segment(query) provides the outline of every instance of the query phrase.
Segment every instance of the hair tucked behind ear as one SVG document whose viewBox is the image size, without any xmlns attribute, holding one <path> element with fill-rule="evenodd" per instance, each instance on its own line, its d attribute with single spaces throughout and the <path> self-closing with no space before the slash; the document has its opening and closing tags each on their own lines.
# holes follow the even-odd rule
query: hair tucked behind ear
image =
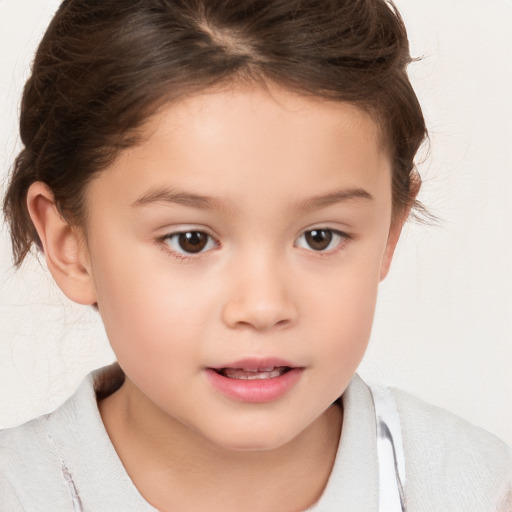
<svg viewBox="0 0 512 512">
<path fill-rule="evenodd" d="M 27 212 L 26 193 L 32 182 L 40 180 L 51 188 L 60 211 L 69 223 L 84 223 L 83 195 L 87 183 L 113 161 L 121 150 L 137 142 L 138 130 L 146 119 L 162 105 L 198 91 L 232 81 L 272 82 L 302 94 L 351 103 L 369 112 L 378 123 L 393 162 L 393 197 L 395 213 L 404 210 L 410 203 L 415 153 L 426 135 L 422 111 L 405 72 L 410 59 L 406 30 L 394 4 L 380 0 L 66 0 L 55 15 L 36 53 L 31 76 L 26 85 L 21 106 L 20 131 L 24 147 L 16 160 L 4 204 L 4 211 L 11 228 L 15 263 L 20 265 L 37 236 Z"/>
</svg>

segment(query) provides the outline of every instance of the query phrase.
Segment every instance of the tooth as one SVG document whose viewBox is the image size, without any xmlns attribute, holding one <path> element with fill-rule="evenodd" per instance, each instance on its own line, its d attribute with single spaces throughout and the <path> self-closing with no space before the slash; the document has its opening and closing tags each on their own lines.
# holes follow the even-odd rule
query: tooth
<svg viewBox="0 0 512 512">
<path fill-rule="evenodd" d="M 228 371 L 223 374 L 227 377 L 235 379 L 244 380 L 260 380 L 278 377 L 285 372 L 285 368 L 281 367 L 279 368 L 275 368 L 270 371 L 256 371 L 258 372 L 248 371 L 242 374 L 243 370 L 239 370 L 234 372 L 230 372 Z"/>
<path fill-rule="evenodd" d="M 269 367 L 263 368 L 241 368 L 243 371 L 256 373 L 257 372 L 268 372 L 274 370 L 275 367 L 273 366 Z"/>
<path fill-rule="evenodd" d="M 277 377 L 281 375 L 281 371 L 278 369 L 268 372 L 260 372 L 257 374 L 253 376 L 248 376 L 248 379 L 252 380 L 261 379 L 265 379 Z"/>
</svg>

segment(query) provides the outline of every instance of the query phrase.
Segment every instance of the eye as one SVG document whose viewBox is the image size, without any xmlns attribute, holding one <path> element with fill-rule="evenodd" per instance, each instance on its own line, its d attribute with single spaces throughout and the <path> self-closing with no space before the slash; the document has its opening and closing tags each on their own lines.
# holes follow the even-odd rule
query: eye
<svg viewBox="0 0 512 512">
<path fill-rule="evenodd" d="M 337 248 L 343 240 L 349 237 L 345 234 L 336 230 L 323 228 L 325 229 L 314 229 L 305 231 L 298 239 L 296 245 L 302 248 L 319 252 L 325 252 Z"/>
<path fill-rule="evenodd" d="M 213 238 L 208 234 L 202 231 L 195 231 L 192 230 L 188 231 L 178 232 L 166 236 L 165 241 L 172 251 L 181 254 L 195 254 L 207 251 L 214 248 L 218 245 Z"/>
</svg>

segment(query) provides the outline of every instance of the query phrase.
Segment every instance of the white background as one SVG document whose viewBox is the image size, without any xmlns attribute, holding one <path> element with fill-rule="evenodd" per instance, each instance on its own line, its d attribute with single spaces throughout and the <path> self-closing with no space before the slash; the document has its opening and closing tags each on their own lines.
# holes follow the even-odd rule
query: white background
<svg viewBox="0 0 512 512">
<path fill-rule="evenodd" d="M 512 120 L 512 0 L 396 0 L 409 29 L 413 55 L 423 57 L 409 69 L 426 116 L 432 141 L 430 157 L 419 166 L 425 184 L 420 198 L 442 221 L 435 227 L 411 224 L 405 229 L 390 276 L 382 286 L 371 344 L 360 371 L 366 380 L 399 386 L 426 400 L 446 408 L 492 432 L 512 444 Z M 6 228 L 0 228 L 0 427 L 14 425 L 54 408 L 73 392 L 86 372 L 113 359 L 95 311 L 69 302 L 53 284 L 44 264 L 31 257 L 18 273 L 13 270 Z M 0 0 L 0 169 L 4 188 L 7 172 L 18 150 L 17 125 L 19 99 L 34 49 L 59 1 L 55 0 Z"/>
</svg>

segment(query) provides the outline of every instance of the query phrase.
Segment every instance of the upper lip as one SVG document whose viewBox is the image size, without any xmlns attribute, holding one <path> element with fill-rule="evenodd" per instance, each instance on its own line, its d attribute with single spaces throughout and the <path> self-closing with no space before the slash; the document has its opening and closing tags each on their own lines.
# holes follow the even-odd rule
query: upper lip
<svg viewBox="0 0 512 512">
<path fill-rule="evenodd" d="M 210 367 L 210 369 L 216 370 L 220 370 L 228 368 L 235 369 L 243 369 L 249 371 L 268 370 L 277 367 L 284 367 L 295 368 L 299 366 L 281 358 L 266 357 L 264 358 L 246 358 L 225 364 Z"/>
</svg>

